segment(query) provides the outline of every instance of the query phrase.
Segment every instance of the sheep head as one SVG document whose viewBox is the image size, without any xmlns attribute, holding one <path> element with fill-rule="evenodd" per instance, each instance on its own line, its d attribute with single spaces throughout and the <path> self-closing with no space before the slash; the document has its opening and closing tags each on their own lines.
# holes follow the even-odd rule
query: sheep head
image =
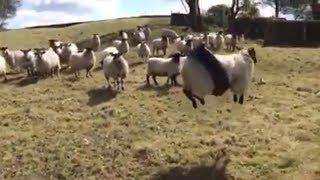
<svg viewBox="0 0 320 180">
<path fill-rule="evenodd" d="M 170 60 L 177 64 L 180 63 L 180 58 L 182 55 L 182 54 L 178 52 L 179 53 L 177 53 L 172 54 L 168 57 L 173 59 Z"/>
<path fill-rule="evenodd" d="M 6 53 L 8 49 L 8 47 L 1 47 L 0 49 L 2 52 L 2 53 L 6 54 Z"/>
<path fill-rule="evenodd" d="M 249 48 L 248 51 L 248 53 L 253 60 L 255 64 L 257 63 L 256 52 L 254 48 Z"/>
<path fill-rule="evenodd" d="M 32 50 L 30 49 L 21 49 L 19 50 L 23 52 L 25 56 Z"/>
</svg>

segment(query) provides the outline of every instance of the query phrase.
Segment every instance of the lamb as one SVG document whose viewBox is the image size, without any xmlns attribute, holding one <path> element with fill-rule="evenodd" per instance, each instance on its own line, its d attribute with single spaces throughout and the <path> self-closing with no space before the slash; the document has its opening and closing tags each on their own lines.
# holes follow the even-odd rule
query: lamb
<svg viewBox="0 0 320 180">
<path fill-rule="evenodd" d="M 18 50 L 9 50 L 8 47 L 1 47 L 0 49 L 2 52 L 3 56 L 5 59 L 7 63 L 8 65 L 9 63 L 10 68 L 14 70 L 17 70 L 17 68 L 21 69 L 20 65 L 23 60 L 24 56 L 24 53 L 22 51 Z"/>
<path fill-rule="evenodd" d="M 36 67 L 38 75 L 46 76 L 49 75 L 53 76 L 54 73 L 56 73 L 59 78 L 60 76 L 59 72 L 61 68 L 59 56 L 56 54 L 52 48 L 47 49 L 49 50 L 41 49 L 37 49 L 35 50 L 36 60 Z"/>
<path fill-rule="evenodd" d="M 150 85 L 150 81 L 149 79 L 151 75 L 156 86 L 158 83 L 156 79 L 157 76 L 164 77 L 168 77 L 167 81 L 167 85 L 171 79 L 173 85 L 178 85 L 176 78 L 180 73 L 180 61 L 182 56 L 180 53 L 176 53 L 171 55 L 170 54 L 169 58 L 149 58 L 148 62 L 147 63 L 147 76 L 146 74 L 147 85 Z"/>
<path fill-rule="evenodd" d="M 29 76 L 35 76 L 36 74 L 35 69 L 36 71 L 36 56 L 34 52 L 30 49 L 24 49 L 26 50 L 21 50 L 24 54 L 24 58 L 22 64 L 21 62 L 21 67 L 27 70 L 28 77 Z"/>
<path fill-rule="evenodd" d="M 101 43 L 100 36 L 97 34 L 93 34 L 93 36 L 91 42 L 91 49 L 95 52 L 96 52 L 100 49 L 101 45 Z"/>
<path fill-rule="evenodd" d="M 71 68 L 71 70 L 74 74 L 76 78 L 79 78 L 80 74 L 80 71 L 86 69 L 86 77 L 93 77 L 91 72 L 96 62 L 96 57 L 94 53 L 94 50 L 90 48 L 86 48 L 84 51 L 73 54 L 70 56 L 70 60 L 69 65 Z"/>
<path fill-rule="evenodd" d="M 160 33 L 161 37 L 168 37 L 171 41 L 172 42 L 178 38 L 179 38 L 178 34 L 173 30 L 172 29 L 162 28 Z"/>
<path fill-rule="evenodd" d="M 231 34 L 226 34 L 224 38 L 225 38 L 225 42 L 227 50 L 234 51 L 235 51 L 236 47 L 237 40 L 236 36 Z"/>
<path fill-rule="evenodd" d="M 151 54 L 151 52 L 150 48 L 146 42 L 143 42 L 137 46 L 138 48 L 138 52 L 137 52 L 139 57 L 143 59 L 144 63 L 145 61 L 146 63 L 149 58 Z"/>
<path fill-rule="evenodd" d="M 180 37 L 181 41 L 179 41 L 175 43 L 177 51 L 181 53 L 182 54 L 186 55 L 194 48 L 193 44 L 192 39 L 184 40 L 183 36 Z"/>
<path fill-rule="evenodd" d="M 0 55 L 0 76 L 1 74 L 4 78 L 4 81 L 7 81 L 8 80 L 6 74 L 6 62 L 5 58 Z"/>
<path fill-rule="evenodd" d="M 160 38 L 153 40 L 152 45 L 153 43 L 153 56 L 155 56 L 155 52 L 157 52 L 158 57 L 159 55 L 159 50 L 162 50 L 164 55 L 166 55 L 167 49 L 169 45 L 169 41 L 168 37 L 164 36 L 161 37 L 163 38 Z"/>
<path fill-rule="evenodd" d="M 257 63 L 256 54 L 254 49 L 244 50 L 240 51 L 238 54 L 226 55 L 214 55 L 207 49 L 203 45 L 195 50 L 189 55 L 182 68 L 181 73 L 183 81 L 183 91 L 187 98 L 191 101 L 194 108 L 198 108 L 196 98 L 202 105 L 206 104 L 204 99 L 206 95 L 210 95 L 221 96 L 230 88 L 234 95 L 234 101 L 243 104 L 244 102 L 244 96 L 252 77 L 254 67 L 254 63 Z"/>
<path fill-rule="evenodd" d="M 121 53 L 114 53 L 110 52 L 105 58 L 103 62 L 103 68 L 104 74 L 108 84 L 108 88 L 111 88 L 110 78 L 111 78 L 116 82 L 117 88 L 120 92 L 120 89 L 123 90 L 124 90 L 124 79 L 128 76 L 129 72 L 129 66 L 127 60 L 125 59 L 124 58 Z"/>
<path fill-rule="evenodd" d="M 148 41 L 150 38 L 152 33 L 151 28 L 147 25 L 146 25 L 143 27 L 143 31 L 145 35 L 146 40 Z"/>
</svg>

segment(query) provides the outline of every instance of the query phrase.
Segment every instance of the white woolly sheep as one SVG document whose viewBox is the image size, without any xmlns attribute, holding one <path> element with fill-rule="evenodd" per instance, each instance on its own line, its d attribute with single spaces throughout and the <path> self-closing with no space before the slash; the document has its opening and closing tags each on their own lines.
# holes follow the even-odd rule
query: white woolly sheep
<svg viewBox="0 0 320 180">
<path fill-rule="evenodd" d="M 80 52 L 76 53 L 71 55 L 70 58 L 69 65 L 71 68 L 71 73 L 72 71 L 77 79 L 80 75 L 80 71 L 85 69 L 86 71 L 86 77 L 93 77 L 91 72 L 96 62 L 96 57 L 92 48 L 87 48 Z"/>
<path fill-rule="evenodd" d="M 76 44 L 72 43 L 64 43 L 62 46 L 62 48 L 60 50 L 56 51 L 60 58 L 60 63 L 63 64 L 67 64 L 68 66 L 70 59 L 71 55 L 77 53 L 79 50 Z"/>
<path fill-rule="evenodd" d="M 96 52 L 100 49 L 101 45 L 101 43 L 100 36 L 97 34 L 93 34 L 93 36 L 91 42 L 91 47 L 90 48 L 95 52 Z"/>
<path fill-rule="evenodd" d="M 175 31 L 171 29 L 163 28 L 162 30 L 161 28 L 160 36 L 163 37 L 167 37 L 172 41 L 170 42 L 174 42 L 178 37 L 179 39 L 179 36 Z"/>
<path fill-rule="evenodd" d="M 116 83 L 118 91 L 119 89 L 124 90 L 124 79 L 128 76 L 129 72 L 129 66 L 127 60 L 119 53 L 113 54 L 115 53 L 109 53 L 105 58 L 103 62 L 103 68 L 104 74 L 108 84 L 108 88 L 111 88 L 110 78 L 112 78 Z"/>
<path fill-rule="evenodd" d="M 140 58 L 142 58 L 144 62 L 148 62 L 147 61 L 151 55 L 151 51 L 150 48 L 146 42 L 143 42 L 137 46 L 138 50 L 137 53 Z"/>
<path fill-rule="evenodd" d="M 147 63 L 147 76 L 146 74 L 147 85 L 150 85 L 150 81 L 149 79 L 151 75 L 156 86 L 158 83 L 156 79 L 157 76 L 164 77 L 168 77 L 167 81 L 167 85 L 171 79 L 173 85 L 178 85 L 176 78 L 180 73 L 180 63 L 181 55 L 180 53 L 176 53 L 171 55 L 170 54 L 169 58 L 149 58 L 148 62 Z"/>
<path fill-rule="evenodd" d="M 134 32 L 133 31 L 132 38 L 134 41 L 134 42 L 138 44 L 146 40 L 146 38 L 145 34 L 140 26 L 139 28 L 138 26 L 138 30 Z"/>
<path fill-rule="evenodd" d="M 60 74 L 59 76 L 60 70 L 61 69 L 59 56 L 56 54 L 52 48 L 50 48 L 47 50 L 43 49 L 39 49 L 35 50 L 36 60 L 36 67 L 38 75 L 43 76 L 51 75 L 52 76 L 53 76 L 55 72 L 59 78 Z"/>
<path fill-rule="evenodd" d="M 21 50 L 24 54 L 24 58 L 20 66 L 23 68 L 27 70 L 28 77 L 29 76 L 34 76 L 36 75 L 35 70 L 36 72 L 36 61 L 37 61 L 35 53 L 30 49 L 24 49 L 26 50 Z"/>
<path fill-rule="evenodd" d="M 2 47 L 0 49 L 2 52 L 2 54 L 6 61 L 9 65 L 11 69 L 16 70 L 17 70 L 18 67 L 20 71 L 21 69 L 20 65 L 23 60 L 24 56 L 24 53 L 22 51 L 18 50 L 9 50 L 8 47 Z"/>
<path fill-rule="evenodd" d="M 120 44 L 117 46 L 116 46 L 119 52 L 119 53 L 124 55 L 128 53 L 130 49 L 130 46 L 127 40 L 128 39 L 122 39 Z"/>
<path fill-rule="evenodd" d="M 0 55 L 0 75 L 4 77 L 4 81 L 7 81 L 6 70 L 6 62 L 5 58 Z"/>
<path fill-rule="evenodd" d="M 164 55 L 166 55 L 167 49 L 169 45 L 169 41 L 168 37 L 164 36 L 161 37 L 163 38 L 160 38 L 153 40 L 152 44 L 153 46 L 153 56 L 155 56 L 155 52 L 157 52 L 157 56 L 159 56 L 159 50 L 162 50 Z"/>
<path fill-rule="evenodd" d="M 218 50 L 222 49 L 225 42 L 225 40 L 223 36 L 223 32 L 221 31 L 219 31 L 215 39 L 215 43 L 214 47 Z"/>
<path fill-rule="evenodd" d="M 244 94 L 246 91 L 251 80 L 254 64 L 257 63 L 255 50 L 252 48 L 242 51 L 237 54 L 227 55 L 214 55 L 207 49 L 203 45 L 190 53 L 182 68 L 181 74 L 183 81 L 183 91 L 187 98 L 191 101 L 194 108 L 198 108 L 196 98 L 202 105 L 206 104 L 204 99 L 206 95 L 222 96 L 230 87 L 234 95 L 234 101 L 243 104 L 244 100 Z M 238 96 L 240 97 L 238 102 Z"/>
<path fill-rule="evenodd" d="M 225 42 L 227 50 L 234 51 L 235 51 L 237 41 L 235 36 L 231 34 L 226 34 L 224 38 L 225 38 Z"/>
</svg>

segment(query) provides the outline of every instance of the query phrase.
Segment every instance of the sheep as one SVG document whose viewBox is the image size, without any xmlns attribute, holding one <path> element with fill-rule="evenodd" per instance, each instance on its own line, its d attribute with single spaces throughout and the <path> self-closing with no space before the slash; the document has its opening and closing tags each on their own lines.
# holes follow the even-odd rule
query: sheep
<svg viewBox="0 0 320 180">
<path fill-rule="evenodd" d="M 217 34 L 213 32 L 211 33 L 210 33 L 207 35 L 209 43 L 209 47 L 211 48 L 215 48 Z"/>
<path fill-rule="evenodd" d="M 110 78 L 111 78 L 116 82 L 117 88 L 120 92 L 120 88 L 123 92 L 124 90 L 124 79 L 128 76 L 129 72 L 129 66 L 127 60 L 123 57 L 121 53 L 114 53 L 110 52 L 105 58 L 103 61 L 103 71 L 108 84 L 108 88 L 110 89 L 111 87 Z M 112 50 L 111 48 L 108 50 Z"/>
<path fill-rule="evenodd" d="M 63 64 L 67 64 L 68 66 L 70 59 L 71 55 L 77 53 L 79 50 L 76 44 L 72 43 L 65 43 L 61 46 L 63 47 L 59 50 L 58 50 L 57 54 L 59 55 L 60 59 L 60 63 Z"/>
<path fill-rule="evenodd" d="M 145 61 L 146 63 L 149 58 L 151 54 L 151 52 L 150 48 L 146 42 L 145 41 L 143 42 L 136 47 L 138 47 L 138 51 L 137 53 L 139 57 L 143 59 L 144 63 Z"/>
<path fill-rule="evenodd" d="M 21 50 L 24 54 L 24 58 L 22 64 L 21 62 L 21 67 L 27 70 L 28 77 L 29 76 L 35 76 L 36 74 L 35 69 L 36 71 L 36 56 L 34 52 L 30 49 L 23 49 L 25 50 Z"/>
<path fill-rule="evenodd" d="M 128 53 L 130 49 L 130 46 L 127 40 L 128 39 L 122 39 L 120 43 L 121 44 L 117 44 L 119 45 L 114 47 L 118 47 L 117 48 L 119 52 L 120 53 L 124 55 Z M 114 45 L 116 45 L 115 43 Z"/>
<path fill-rule="evenodd" d="M 1 47 L 0 49 L 2 52 L 2 54 L 6 61 L 9 65 L 11 69 L 16 70 L 17 70 L 18 67 L 20 71 L 21 69 L 20 65 L 23 60 L 24 56 L 24 53 L 22 51 L 18 50 L 9 50 L 8 47 Z"/>
<path fill-rule="evenodd" d="M 92 73 L 91 72 L 96 62 L 96 57 L 94 53 L 94 50 L 90 48 L 86 48 L 81 52 L 76 53 L 71 55 L 70 58 L 69 65 L 71 68 L 71 70 L 74 74 L 76 78 L 79 78 L 80 74 L 80 71 L 86 69 L 86 77 L 93 77 Z"/>
<path fill-rule="evenodd" d="M 236 36 L 231 34 L 226 34 L 224 38 L 225 38 L 225 42 L 227 50 L 234 51 L 235 51 L 236 47 L 237 40 Z"/>
<path fill-rule="evenodd" d="M 150 81 L 149 79 L 151 75 L 156 86 L 158 86 L 158 83 L 156 79 L 157 76 L 164 77 L 168 77 L 167 81 L 167 85 L 171 79 L 173 85 L 178 85 L 176 78 L 180 73 L 180 60 L 182 56 L 180 53 L 176 53 L 171 55 L 170 54 L 169 58 L 149 58 L 149 59 L 147 63 L 147 72 L 146 79 L 147 85 L 150 85 Z"/>
<path fill-rule="evenodd" d="M 194 108 L 198 108 L 196 98 L 202 105 L 206 104 L 204 99 L 206 95 L 222 96 L 229 88 L 234 94 L 234 102 L 244 103 L 244 94 L 247 89 L 252 76 L 254 63 L 257 63 L 256 54 L 254 49 L 244 50 L 240 51 L 238 54 L 226 55 L 214 55 L 203 45 L 190 53 L 182 68 L 181 73 L 183 81 L 183 91 L 187 98 L 191 101 Z M 239 102 L 238 100 L 238 96 L 240 96 Z"/>
<path fill-rule="evenodd" d="M 36 60 L 36 67 L 38 75 L 44 76 L 49 75 L 53 76 L 55 72 L 57 75 L 57 77 L 60 77 L 60 69 L 61 69 L 59 56 L 56 54 L 52 48 L 47 49 L 49 50 L 41 49 L 37 49 L 35 50 Z"/>
<path fill-rule="evenodd" d="M 162 38 L 160 38 L 153 40 L 152 44 L 153 46 L 153 56 L 155 56 L 155 52 L 157 52 L 158 57 L 159 55 L 159 50 L 162 50 L 164 55 L 166 55 L 167 49 L 169 45 L 169 38 L 165 36 L 162 36 Z"/>
<path fill-rule="evenodd" d="M 221 31 L 219 31 L 215 39 L 215 46 L 214 47 L 218 50 L 220 50 L 222 47 L 223 49 L 223 47 L 225 40 L 223 36 L 223 32 Z"/>
<path fill-rule="evenodd" d="M 160 33 L 161 37 L 168 37 L 172 43 L 173 41 L 180 37 L 178 35 L 174 30 L 171 29 L 163 28 Z"/>
<path fill-rule="evenodd" d="M 6 62 L 5 58 L 0 55 L 0 76 L 1 74 L 4 78 L 5 83 L 7 80 L 8 80 L 6 74 Z"/>
<path fill-rule="evenodd" d="M 146 38 L 145 34 L 140 26 L 139 26 L 137 31 L 133 32 L 132 37 L 133 41 L 137 43 L 138 44 L 146 40 Z"/>
<path fill-rule="evenodd" d="M 93 34 L 91 42 L 91 46 L 90 48 L 95 52 L 96 52 L 100 49 L 101 45 L 101 42 L 99 34 Z"/>
<path fill-rule="evenodd" d="M 182 35 L 180 39 L 181 39 L 181 40 L 175 43 L 177 51 L 185 55 L 189 53 L 194 47 L 192 40 L 193 39 L 184 40 L 184 38 Z"/>
<path fill-rule="evenodd" d="M 143 27 L 143 31 L 145 35 L 146 40 L 148 41 L 150 38 L 152 33 L 151 28 L 147 25 L 146 25 Z"/>
</svg>

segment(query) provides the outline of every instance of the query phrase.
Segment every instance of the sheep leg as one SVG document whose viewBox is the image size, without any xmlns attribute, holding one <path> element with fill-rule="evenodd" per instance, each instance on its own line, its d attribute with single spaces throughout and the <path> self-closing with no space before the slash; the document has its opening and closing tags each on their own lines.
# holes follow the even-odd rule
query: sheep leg
<svg viewBox="0 0 320 180">
<path fill-rule="evenodd" d="M 121 77 L 121 88 L 123 92 L 125 90 L 124 85 L 124 81 Z"/>
<path fill-rule="evenodd" d="M 27 76 L 30 77 L 31 76 L 30 71 L 29 67 L 28 69 L 27 67 Z"/>
<path fill-rule="evenodd" d="M 159 84 L 156 79 L 156 76 L 152 76 L 154 82 L 157 87 Z"/>
<path fill-rule="evenodd" d="M 240 97 L 239 102 L 239 104 L 243 105 L 244 103 L 244 96 L 243 93 Z"/>
<path fill-rule="evenodd" d="M 233 97 L 234 102 L 237 103 L 238 102 L 238 98 L 236 94 L 234 94 Z"/>
<path fill-rule="evenodd" d="M 176 75 L 171 78 L 172 82 L 172 85 L 174 86 L 178 86 L 181 84 L 178 83 L 176 77 L 177 79 L 177 75 Z"/>
<path fill-rule="evenodd" d="M 56 67 L 55 71 L 56 70 L 57 77 L 60 78 L 60 72 L 59 67 Z"/>
<path fill-rule="evenodd" d="M 121 86 L 120 80 L 119 79 L 116 81 L 117 85 L 117 90 L 120 91 L 121 89 L 120 85 Z"/>
<path fill-rule="evenodd" d="M 155 56 L 155 48 L 153 48 L 153 56 Z"/>
<path fill-rule="evenodd" d="M 163 49 L 163 54 L 166 55 L 166 48 Z"/>
<path fill-rule="evenodd" d="M 183 92 L 187 98 L 191 101 L 194 109 L 198 108 L 196 100 L 195 100 L 193 95 L 191 91 L 187 90 L 184 89 Z"/>
<path fill-rule="evenodd" d="M 204 105 L 205 105 L 205 100 L 204 99 L 199 97 L 195 95 L 193 95 L 193 97 L 200 101 L 201 104 Z"/>
<path fill-rule="evenodd" d="M 150 84 L 150 76 L 148 75 L 146 75 L 146 80 L 148 87 Z"/>
</svg>

